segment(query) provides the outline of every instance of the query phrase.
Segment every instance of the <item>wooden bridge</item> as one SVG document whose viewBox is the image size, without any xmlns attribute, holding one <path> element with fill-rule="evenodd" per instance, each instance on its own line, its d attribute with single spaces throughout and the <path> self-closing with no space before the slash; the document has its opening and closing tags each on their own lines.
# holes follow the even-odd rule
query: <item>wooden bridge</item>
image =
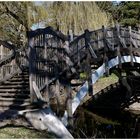
<svg viewBox="0 0 140 140">
<path fill-rule="evenodd" d="M 14 117 L 20 114 L 26 117 L 33 126 L 38 129 L 44 129 L 48 128 L 60 137 L 67 137 L 72 138 L 71 134 L 67 130 L 63 125 L 72 124 L 72 116 L 76 109 L 87 93 L 94 96 L 94 86 L 93 86 L 98 79 L 105 74 L 108 75 L 112 72 L 112 68 L 118 71 L 120 80 L 122 77 L 122 73 L 126 72 L 126 76 L 132 75 L 134 71 L 137 72 L 138 77 L 140 73 L 140 32 L 132 29 L 129 26 L 128 28 L 117 25 L 114 27 L 105 28 L 104 25 L 101 29 L 92 31 L 87 30 L 81 35 L 76 37 L 72 34 L 66 35 L 49 27 L 28 32 L 28 47 L 23 49 L 18 49 L 13 45 L 4 41 L 0 41 L 1 48 L 0 49 L 0 62 L 1 68 L 0 73 L 1 77 L 0 82 L 0 112 L 1 110 L 0 119 L 2 120 Z M 48 114 L 50 114 L 56 124 L 53 128 L 49 123 L 49 118 Z M 79 81 L 81 73 L 86 74 L 83 81 L 75 84 L 71 81 Z M 129 85 L 127 85 L 127 80 L 125 77 L 126 84 L 124 84 L 129 91 Z M 75 86 L 77 86 L 77 93 L 74 93 Z M 61 134 L 59 127 L 57 127 L 62 125 Z M 52 109 L 56 115 L 49 110 Z"/>
</svg>

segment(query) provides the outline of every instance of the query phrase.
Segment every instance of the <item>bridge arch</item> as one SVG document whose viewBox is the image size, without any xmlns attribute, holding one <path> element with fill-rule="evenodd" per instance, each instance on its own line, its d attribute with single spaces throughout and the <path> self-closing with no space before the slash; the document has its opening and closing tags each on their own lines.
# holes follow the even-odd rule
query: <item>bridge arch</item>
<svg viewBox="0 0 140 140">
<path fill-rule="evenodd" d="M 92 84 L 94 85 L 98 79 L 102 76 L 104 76 L 102 75 L 106 72 L 105 68 L 106 70 L 105 65 L 105 63 L 103 63 L 98 69 L 93 72 L 92 73 Z M 128 63 L 133 61 L 133 63 L 136 63 L 140 64 L 140 57 L 138 56 L 133 56 L 133 57 L 129 55 L 124 55 L 126 56 L 121 56 L 120 60 L 122 64 L 124 63 Z M 110 69 L 118 65 L 119 65 L 119 57 L 118 56 L 114 58 L 112 58 L 112 59 L 108 61 L 107 66 L 108 64 L 108 69 Z"/>
<path fill-rule="evenodd" d="M 79 105 L 80 105 L 81 102 L 88 92 L 88 81 L 86 81 L 81 88 L 77 93 L 74 99 L 73 98 L 72 107 L 72 112 L 74 113 Z M 101 76 L 103 76 L 106 71 L 106 67 L 104 62 L 97 70 L 93 71 L 92 72 L 92 85 L 94 85 Z M 134 57 L 132 58 L 130 57 L 133 57 L 129 55 L 124 55 L 126 56 L 121 56 L 121 58 L 120 59 L 122 64 L 124 63 L 128 63 L 132 61 L 132 59 L 133 59 L 133 62 L 136 63 L 140 64 L 140 57 L 138 56 L 133 56 Z M 108 61 L 108 69 L 110 69 L 118 65 L 119 65 L 119 60 L 118 56 L 114 58 L 112 58 L 112 59 Z M 93 89 L 93 96 L 94 94 L 94 87 Z"/>
</svg>

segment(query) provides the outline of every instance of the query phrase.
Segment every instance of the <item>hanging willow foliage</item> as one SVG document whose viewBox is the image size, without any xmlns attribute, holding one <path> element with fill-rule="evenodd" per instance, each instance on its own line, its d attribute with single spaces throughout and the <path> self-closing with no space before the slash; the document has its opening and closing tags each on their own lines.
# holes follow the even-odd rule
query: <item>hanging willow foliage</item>
<svg viewBox="0 0 140 140">
<path fill-rule="evenodd" d="M 92 30 L 96 29 L 101 28 L 102 25 L 108 26 L 113 24 L 113 20 L 111 20 L 111 15 L 110 15 L 105 12 L 101 10 L 95 2 L 52 2 L 47 9 L 49 13 L 49 19 L 51 19 L 52 20 L 48 21 L 47 25 L 54 26 L 52 27 L 58 28 L 64 33 L 68 33 L 66 32 L 70 29 L 72 29 L 75 34 L 79 34 L 83 32 L 84 30 L 88 28 L 88 29 Z"/>
<path fill-rule="evenodd" d="M 0 39 L 5 40 L 11 41 L 11 42 L 15 44 L 19 44 L 20 40 L 24 40 L 24 42 L 27 42 L 26 35 L 26 31 L 30 30 L 30 28 L 33 24 L 38 22 L 39 20 L 43 21 L 42 20 L 47 18 L 47 14 L 48 14 L 45 8 L 42 6 L 37 5 L 33 2 L 23 2 L 17 1 L 19 2 L 11 1 L 7 1 L 3 2 L 0 2 Z"/>
</svg>

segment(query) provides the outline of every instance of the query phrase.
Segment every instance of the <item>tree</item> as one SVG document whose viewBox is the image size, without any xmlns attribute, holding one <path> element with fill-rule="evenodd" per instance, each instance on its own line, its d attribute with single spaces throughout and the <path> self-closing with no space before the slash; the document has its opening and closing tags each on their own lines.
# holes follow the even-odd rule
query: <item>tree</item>
<svg viewBox="0 0 140 140">
<path fill-rule="evenodd" d="M 103 25 L 107 26 L 113 24 L 113 22 L 110 15 L 100 9 L 100 7 L 94 2 L 43 2 L 43 4 L 38 4 L 35 2 L 16 2 L 12 1 L 14 2 L 0 2 L 0 19 L 1 17 L 0 24 L 0 35 L 1 39 L 5 40 L 9 40 L 15 44 L 20 44 L 21 40 L 25 40 L 23 41 L 26 42 L 20 45 L 26 44 L 27 40 L 26 35 L 26 33 L 34 23 L 36 23 L 44 21 L 46 22 L 46 26 L 51 26 L 62 31 L 62 32 L 66 34 L 69 29 L 73 30 L 75 34 L 79 34 L 83 32 L 86 28 L 93 30 L 99 28 Z"/>
<path fill-rule="evenodd" d="M 23 2 L 0 2 L 0 19 L 1 17 L 0 24 L 0 30 L 1 28 L 0 33 L 1 39 L 5 40 L 9 40 L 14 43 L 16 43 L 18 39 L 18 37 L 20 30 L 27 30 L 28 26 L 27 28 L 27 22 L 25 13 L 26 9 L 26 4 Z"/>
<path fill-rule="evenodd" d="M 100 9 L 96 3 L 94 2 L 51 2 L 48 7 L 48 2 L 44 2 L 46 3 L 43 5 L 47 4 L 47 10 L 50 14 L 49 21 L 48 19 L 47 25 L 53 26 L 54 27 L 60 30 L 64 33 L 66 34 L 69 29 L 72 29 L 75 34 L 79 34 L 83 33 L 85 29 L 87 29 L 94 30 L 102 27 L 102 25 L 108 26 L 113 24 L 113 21 L 111 20 L 111 16 L 106 14 L 106 12 L 100 10 Z"/>
<path fill-rule="evenodd" d="M 135 2 L 137 1 L 133 2 L 132 1 L 130 2 L 118 2 L 120 3 L 114 2 L 96 2 L 100 8 L 108 13 L 110 13 L 112 15 L 114 22 L 120 23 L 121 25 L 128 26 L 139 27 L 140 23 L 140 2 Z"/>
<path fill-rule="evenodd" d="M 0 2 L 0 19 L 1 17 L 0 24 L 0 37 L 2 40 L 6 40 L 10 41 L 20 47 L 19 45 L 26 45 L 27 42 L 26 33 L 29 29 L 30 30 L 31 25 L 36 22 L 40 19 L 42 20 L 46 14 L 45 12 L 43 13 L 42 11 L 46 11 L 46 10 L 37 5 L 33 2 L 16 2 L 12 1 L 14 2 Z"/>
<path fill-rule="evenodd" d="M 140 25 L 140 2 L 135 2 L 137 1 L 133 2 L 132 1 L 130 2 L 122 2 L 120 3 L 120 7 L 121 7 L 119 11 L 121 16 L 120 20 L 119 21 L 120 23 L 126 26 L 130 26 L 137 27 Z"/>
</svg>

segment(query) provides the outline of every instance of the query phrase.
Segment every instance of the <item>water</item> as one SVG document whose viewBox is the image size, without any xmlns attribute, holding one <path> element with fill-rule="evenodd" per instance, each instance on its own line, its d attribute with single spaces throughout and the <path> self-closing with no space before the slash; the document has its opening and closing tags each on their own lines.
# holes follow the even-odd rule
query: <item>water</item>
<svg viewBox="0 0 140 140">
<path fill-rule="evenodd" d="M 138 82 L 137 85 L 133 78 L 133 88 L 132 89 L 134 90 L 133 94 L 129 97 L 127 91 L 125 87 L 119 83 L 113 85 L 108 88 L 106 88 L 97 94 L 82 105 L 82 107 L 79 107 L 77 111 L 75 112 L 74 117 L 74 127 L 72 131 L 71 131 L 74 137 L 77 138 L 140 138 L 140 111 L 132 112 L 124 111 L 124 109 L 130 107 L 128 106 L 134 102 L 138 102 L 140 98 L 140 92 L 139 94 L 140 87 Z M 132 85 L 132 82 L 128 81 L 131 83 Z M 135 87 L 134 85 L 135 82 Z"/>
<path fill-rule="evenodd" d="M 138 115 L 128 112 L 111 109 L 110 110 L 104 109 L 92 110 L 88 110 L 81 107 L 80 106 L 74 115 L 74 127 L 72 131 L 71 131 L 74 137 L 77 138 L 140 138 L 140 115 Z"/>
</svg>

